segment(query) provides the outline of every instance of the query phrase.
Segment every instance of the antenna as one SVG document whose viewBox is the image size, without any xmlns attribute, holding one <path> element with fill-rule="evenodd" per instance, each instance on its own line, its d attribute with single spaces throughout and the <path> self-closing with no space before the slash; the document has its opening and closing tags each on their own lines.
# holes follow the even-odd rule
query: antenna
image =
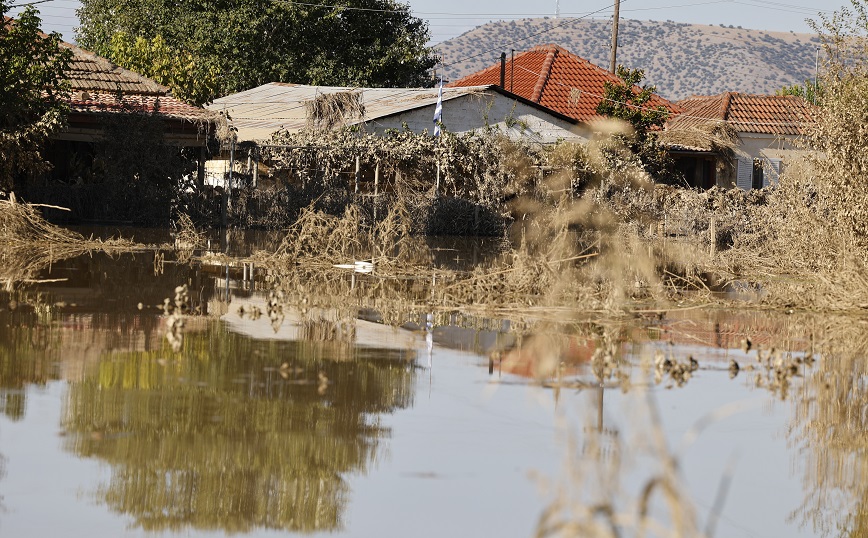
<svg viewBox="0 0 868 538">
<path fill-rule="evenodd" d="M 560 0 L 556 0 L 556 10 L 555 17 L 556 19 L 560 18 Z"/>
</svg>

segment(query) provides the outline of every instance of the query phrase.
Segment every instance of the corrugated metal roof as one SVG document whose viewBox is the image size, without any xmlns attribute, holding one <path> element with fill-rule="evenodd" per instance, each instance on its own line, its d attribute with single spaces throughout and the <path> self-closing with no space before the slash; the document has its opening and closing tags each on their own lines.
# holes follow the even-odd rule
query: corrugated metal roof
<svg viewBox="0 0 868 538">
<path fill-rule="evenodd" d="M 305 127 L 307 121 L 305 103 L 314 100 L 318 95 L 354 91 L 361 92 L 365 111 L 364 119 L 349 122 L 369 121 L 422 107 L 437 104 L 438 88 L 362 88 L 302 85 L 282 83 L 270 83 L 262 86 L 217 99 L 206 107 L 212 111 L 225 112 L 229 115 L 232 125 L 238 129 L 238 139 L 243 140 L 264 140 L 270 138 L 271 134 L 281 129 L 296 131 Z M 443 88 L 443 101 L 489 90 L 487 86 Z"/>
<path fill-rule="evenodd" d="M 701 128 L 715 122 L 724 121 L 740 132 L 782 135 L 803 135 L 806 127 L 813 122 L 817 109 L 803 98 L 795 96 L 757 95 L 743 94 L 735 92 L 727 92 L 722 94 L 711 96 L 693 96 L 677 103 L 685 110 L 682 114 L 673 118 L 666 127 L 670 129 L 680 129 Z"/>
<path fill-rule="evenodd" d="M 595 111 L 604 94 L 604 86 L 606 82 L 618 84 L 623 83 L 618 77 L 557 45 L 550 44 L 536 47 L 516 55 L 514 59 L 508 58 L 505 64 L 505 89 L 524 98 L 582 122 L 591 122 L 601 117 Z M 493 65 L 450 84 L 453 87 L 500 84 L 501 65 L 499 61 Z M 663 106 L 673 113 L 678 113 L 679 107 L 655 93 L 646 106 L 651 107 Z"/>
</svg>

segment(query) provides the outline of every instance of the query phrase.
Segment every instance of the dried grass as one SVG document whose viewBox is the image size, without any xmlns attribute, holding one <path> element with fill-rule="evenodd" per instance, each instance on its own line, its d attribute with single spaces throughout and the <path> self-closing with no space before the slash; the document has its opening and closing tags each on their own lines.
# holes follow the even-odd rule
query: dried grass
<svg viewBox="0 0 868 538">
<path fill-rule="evenodd" d="M 85 237 L 79 234 L 51 224 L 43 219 L 37 206 L 17 202 L 13 192 L 7 200 L 0 200 L 0 271 L 0 280 L 6 289 L 11 289 L 17 285 L 34 282 L 39 272 L 56 261 L 76 256 L 96 250 L 114 253 L 136 250 L 142 247 L 130 241 L 120 239 L 100 240 Z"/>
<path fill-rule="evenodd" d="M 354 119 L 363 119 L 365 112 L 361 91 L 347 91 L 318 95 L 312 100 L 304 102 L 305 106 L 308 128 L 329 130 L 337 126 L 347 125 L 347 120 Z"/>
</svg>

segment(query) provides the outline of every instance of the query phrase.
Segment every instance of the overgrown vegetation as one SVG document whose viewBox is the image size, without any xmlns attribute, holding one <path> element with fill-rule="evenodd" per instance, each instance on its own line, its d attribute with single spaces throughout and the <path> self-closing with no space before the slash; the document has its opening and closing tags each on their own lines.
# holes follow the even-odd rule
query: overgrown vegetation
<svg viewBox="0 0 868 538">
<path fill-rule="evenodd" d="M 669 111 L 662 105 L 652 106 L 651 102 L 656 90 L 656 85 L 641 85 L 645 72 L 640 69 L 629 69 L 619 64 L 617 74 L 621 84 L 604 83 L 604 94 L 596 110 L 597 114 L 625 121 L 632 127 L 632 131 L 618 134 L 634 154 L 638 156 L 646 171 L 654 177 L 670 183 L 677 183 L 678 179 L 673 177 L 672 162 L 665 150 L 657 141 L 657 135 L 669 117 Z"/>
<path fill-rule="evenodd" d="M 0 71 L 0 168 L 0 189 L 13 189 L 22 179 L 34 177 L 49 167 L 41 152 L 49 136 L 65 124 L 67 108 L 65 101 L 70 88 L 65 75 L 72 57 L 71 51 L 59 47 L 60 35 L 55 32 L 47 36 L 41 32 L 38 12 L 31 4 L 14 20 L 5 20 L 11 4 L 8 0 L 0 0 L 0 57 L 4 66 Z"/>
<path fill-rule="evenodd" d="M 33 200 L 70 209 L 69 217 L 85 221 L 105 221 L 168 226 L 174 215 L 174 208 L 185 212 L 183 205 L 202 191 L 193 188 L 196 175 L 196 164 L 193 153 L 168 143 L 164 134 L 164 119 L 157 114 L 130 109 L 123 112 L 102 115 L 103 136 L 93 147 L 93 153 L 77 175 L 62 181 L 46 179 L 29 181 L 18 192 L 24 200 Z M 52 217 L 58 220 L 66 219 L 66 215 L 54 213 Z"/>
</svg>

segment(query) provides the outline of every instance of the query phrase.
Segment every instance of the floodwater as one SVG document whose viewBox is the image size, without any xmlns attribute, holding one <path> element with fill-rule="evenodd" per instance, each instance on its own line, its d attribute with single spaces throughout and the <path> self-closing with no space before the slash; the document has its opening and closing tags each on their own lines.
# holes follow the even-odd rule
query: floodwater
<svg viewBox="0 0 868 538">
<path fill-rule="evenodd" d="M 219 266 L 161 263 L 153 252 L 112 257 L 96 254 L 53 264 L 40 275 L 53 281 L 2 294 L 0 305 L 0 536 L 282 536 L 325 533 L 338 536 L 534 536 L 545 512 L 575 524 L 604 520 L 587 514 L 590 505 L 611 506 L 621 536 L 638 535 L 641 491 L 672 462 L 678 504 L 700 532 L 726 537 L 864 535 L 866 440 L 865 328 L 861 321 L 755 310 L 727 311 L 688 309 L 613 321 L 586 320 L 558 326 L 554 333 L 516 334 L 514 321 L 440 312 L 408 318 L 400 329 L 382 324 L 377 311 L 360 311 L 354 316 L 285 310 L 277 323 L 268 318 L 268 282 Z M 182 283 L 188 284 L 191 304 L 203 315 L 186 316 L 181 352 L 170 349 L 161 304 Z M 651 496 L 649 515 L 662 526 L 676 524 L 659 487 Z M 601 386 L 588 361 L 605 350 L 613 351 L 613 374 Z M 690 356 L 699 363 L 686 380 L 657 365 L 664 358 L 688 366 Z M 345 277 L 361 284 L 377 277 L 349 272 Z M 554 349 L 556 369 L 543 369 Z"/>
</svg>

